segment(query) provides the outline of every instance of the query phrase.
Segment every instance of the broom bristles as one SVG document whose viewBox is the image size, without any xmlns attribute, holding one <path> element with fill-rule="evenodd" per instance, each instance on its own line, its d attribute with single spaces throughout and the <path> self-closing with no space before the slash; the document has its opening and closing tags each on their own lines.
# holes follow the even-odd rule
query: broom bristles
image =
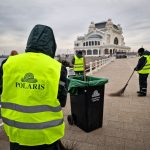
<svg viewBox="0 0 150 150">
<path fill-rule="evenodd" d="M 115 93 L 110 93 L 109 96 L 122 96 L 123 95 L 125 90 L 127 86 L 127 83 L 124 87 L 117 92 Z"/>
</svg>

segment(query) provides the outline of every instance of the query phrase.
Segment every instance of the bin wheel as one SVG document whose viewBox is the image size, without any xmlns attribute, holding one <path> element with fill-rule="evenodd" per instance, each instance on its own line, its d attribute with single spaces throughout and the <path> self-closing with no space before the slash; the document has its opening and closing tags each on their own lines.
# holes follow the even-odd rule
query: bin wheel
<svg viewBox="0 0 150 150">
<path fill-rule="evenodd" d="M 67 118 L 69 124 L 71 125 L 75 124 L 74 123 L 72 115 L 68 115 Z"/>
</svg>

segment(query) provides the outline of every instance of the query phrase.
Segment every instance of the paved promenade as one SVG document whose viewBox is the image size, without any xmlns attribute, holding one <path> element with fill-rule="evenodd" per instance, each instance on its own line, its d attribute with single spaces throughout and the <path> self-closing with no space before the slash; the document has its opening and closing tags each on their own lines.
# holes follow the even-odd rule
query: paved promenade
<svg viewBox="0 0 150 150">
<path fill-rule="evenodd" d="M 65 117 L 66 127 L 65 137 L 61 140 L 68 145 L 73 144 L 76 148 L 76 150 L 150 150 L 150 75 L 148 81 L 148 93 L 147 97 L 137 97 L 138 83 L 138 74 L 136 73 L 134 74 L 125 91 L 124 96 L 120 97 L 110 97 L 108 93 L 114 93 L 123 88 L 128 79 L 132 72 L 137 62 L 138 58 L 130 58 L 126 59 L 117 59 L 113 62 L 104 67 L 99 71 L 94 73 L 93 76 L 102 78 L 100 77 L 108 78 L 109 80 L 105 87 L 104 110 L 103 127 L 88 133 L 85 132 L 74 125 L 72 126 L 69 125 L 66 118 L 70 113 L 70 105 L 69 94 L 68 97 L 67 106 L 63 109 Z M 7 141 L 0 140 L 0 150 L 9 150 L 9 145 Z"/>
</svg>

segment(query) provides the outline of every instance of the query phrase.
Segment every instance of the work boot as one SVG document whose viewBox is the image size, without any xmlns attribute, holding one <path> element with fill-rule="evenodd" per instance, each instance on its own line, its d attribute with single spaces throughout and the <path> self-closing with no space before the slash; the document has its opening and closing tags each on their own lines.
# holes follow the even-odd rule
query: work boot
<svg viewBox="0 0 150 150">
<path fill-rule="evenodd" d="M 146 96 L 146 93 L 139 93 L 138 95 L 139 97 L 143 97 Z"/>
</svg>

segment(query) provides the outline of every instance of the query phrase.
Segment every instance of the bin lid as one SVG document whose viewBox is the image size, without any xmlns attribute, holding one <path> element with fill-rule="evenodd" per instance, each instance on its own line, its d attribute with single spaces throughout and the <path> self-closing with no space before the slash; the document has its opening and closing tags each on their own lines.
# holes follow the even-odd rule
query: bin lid
<svg viewBox="0 0 150 150">
<path fill-rule="evenodd" d="M 81 87 L 79 88 L 83 87 L 98 86 L 106 84 L 108 81 L 108 79 L 106 78 L 99 78 L 90 76 L 86 76 L 86 81 L 84 81 L 84 76 L 71 76 L 73 77 L 69 77 L 68 80 L 68 92 L 72 94 L 78 94 L 78 88 Z"/>
</svg>

